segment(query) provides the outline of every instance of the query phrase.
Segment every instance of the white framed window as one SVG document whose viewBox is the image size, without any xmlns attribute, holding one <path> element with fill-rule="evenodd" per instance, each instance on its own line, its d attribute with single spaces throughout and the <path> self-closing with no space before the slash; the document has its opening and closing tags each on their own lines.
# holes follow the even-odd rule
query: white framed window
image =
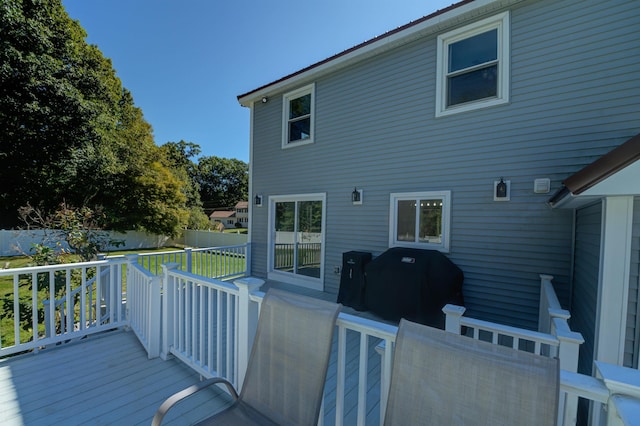
<svg viewBox="0 0 640 426">
<path fill-rule="evenodd" d="M 500 14 L 438 36 L 437 47 L 436 117 L 502 104 L 509 102 L 509 59 L 510 55 L 509 12 Z"/>
<path fill-rule="evenodd" d="M 389 247 L 411 247 L 437 250 L 448 253 L 450 238 L 450 217 L 451 191 L 427 191 L 426 192 L 390 193 Z"/>
<path fill-rule="evenodd" d="M 283 132 L 282 148 L 288 148 L 313 143 L 314 141 L 314 134 L 315 84 L 312 84 L 288 93 L 283 96 Z"/>
</svg>

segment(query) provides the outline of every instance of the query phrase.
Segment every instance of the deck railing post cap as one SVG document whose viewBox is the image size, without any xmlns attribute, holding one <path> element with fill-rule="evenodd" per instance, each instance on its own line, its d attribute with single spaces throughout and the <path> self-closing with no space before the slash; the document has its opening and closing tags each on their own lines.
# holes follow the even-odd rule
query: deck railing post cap
<svg viewBox="0 0 640 426">
<path fill-rule="evenodd" d="M 442 309 L 443 312 L 448 315 L 457 315 L 462 316 L 466 310 L 466 308 L 462 306 L 450 304 L 446 304 Z"/>
<path fill-rule="evenodd" d="M 235 284 L 239 287 L 244 286 L 248 287 L 250 290 L 254 290 L 259 288 L 266 282 L 263 280 L 258 278 L 252 277 L 246 277 L 234 281 L 234 285 Z"/>
</svg>

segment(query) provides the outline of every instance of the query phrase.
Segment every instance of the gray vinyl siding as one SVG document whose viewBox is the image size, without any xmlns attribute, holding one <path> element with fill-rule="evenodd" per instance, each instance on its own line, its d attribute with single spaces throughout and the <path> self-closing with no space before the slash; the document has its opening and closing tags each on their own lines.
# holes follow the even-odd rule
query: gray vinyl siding
<svg viewBox="0 0 640 426">
<path fill-rule="evenodd" d="M 625 349 L 623 365 L 627 367 L 640 368 L 639 362 L 640 354 L 640 251 L 640 197 L 635 197 L 634 202 L 634 210 L 632 236 L 630 272 L 629 291 L 626 337 L 625 344 Z"/>
<path fill-rule="evenodd" d="M 572 290 L 572 303 L 570 308 L 571 316 L 570 323 L 572 330 L 582 333 L 585 343 L 580 347 L 579 372 L 590 375 L 592 373 L 597 305 L 599 273 L 602 219 L 602 203 L 598 202 L 588 207 L 576 210 L 575 252 L 574 273 Z"/>
<path fill-rule="evenodd" d="M 640 89 L 636 79 L 640 66 L 640 47 L 639 10 L 635 1 L 568 0 L 564 1 L 526 1 L 511 10 L 511 88 L 509 104 L 435 119 L 436 35 L 423 38 L 316 80 L 315 144 L 281 150 L 282 92 L 270 94 L 268 103 L 254 105 L 253 160 L 253 191 L 265 195 L 265 207 L 252 209 L 253 273 L 266 277 L 268 195 L 327 193 L 325 291 L 337 293 L 340 277 L 332 272 L 340 264 L 343 251 L 368 251 L 377 256 L 389 247 L 389 193 L 400 192 L 450 190 L 452 195 L 450 259 L 465 272 L 463 292 L 469 316 L 522 327 L 537 328 L 540 273 L 551 274 L 562 305 L 569 307 L 569 279 L 571 267 L 573 211 L 550 209 L 545 202 L 561 185 L 561 181 L 640 131 L 639 110 Z M 493 182 L 501 177 L 511 181 L 511 202 L 493 202 Z M 534 194 L 533 185 L 535 178 L 551 178 L 551 194 Z M 353 206 L 349 200 L 354 186 L 364 189 L 363 205 Z"/>
</svg>

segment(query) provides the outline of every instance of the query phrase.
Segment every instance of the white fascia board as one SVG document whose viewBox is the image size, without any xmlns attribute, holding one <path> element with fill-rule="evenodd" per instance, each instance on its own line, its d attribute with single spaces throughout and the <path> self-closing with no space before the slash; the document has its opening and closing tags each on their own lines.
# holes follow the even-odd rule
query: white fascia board
<svg viewBox="0 0 640 426">
<path fill-rule="evenodd" d="M 626 195 L 640 195 L 640 160 L 633 163 L 605 179 L 582 193 L 577 197 L 609 196 Z"/>
<path fill-rule="evenodd" d="M 592 187 L 577 195 L 569 193 L 563 198 L 552 206 L 553 208 L 572 209 L 579 208 L 597 201 L 605 197 L 622 196 L 640 196 L 640 160 L 639 160 L 610 176 Z"/>
<path fill-rule="evenodd" d="M 381 35 L 381 39 L 356 49 L 346 54 L 338 56 L 334 59 L 316 66 L 311 65 L 308 70 L 268 85 L 257 91 L 251 92 L 238 100 L 242 106 L 249 107 L 255 101 L 274 92 L 311 81 L 325 74 L 347 66 L 400 45 L 407 43 L 426 34 L 439 32 L 455 23 L 456 19 L 461 23 L 469 21 L 474 18 L 482 16 L 486 13 L 485 8 L 496 9 L 505 7 L 523 0 L 475 0 L 415 25 L 409 27 L 404 30 L 388 36 Z"/>
</svg>

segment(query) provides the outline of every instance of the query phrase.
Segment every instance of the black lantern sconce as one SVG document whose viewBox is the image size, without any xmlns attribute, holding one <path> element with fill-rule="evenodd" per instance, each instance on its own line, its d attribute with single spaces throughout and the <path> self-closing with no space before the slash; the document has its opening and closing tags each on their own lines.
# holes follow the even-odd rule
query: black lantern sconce
<svg viewBox="0 0 640 426">
<path fill-rule="evenodd" d="M 355 205 L 361 205 L 363 200 L 363 191 L 362 189 L 358 189 L 354 187 L 354 189 L 351 195 L 352 204 Z"/>
<path fill-rule="evenodd" d="M 501 177 L 499 181 L 494 181 L 494 201 L 510 201 L 510 181 L 508 180 L 506 181 Z"/>
<path fill-rule="evenodd" d="M 262 205 L 262 195 L 256 195 L 254 198 L 254 205 L 258 207 L 261 207 Z"/>
</svg>

